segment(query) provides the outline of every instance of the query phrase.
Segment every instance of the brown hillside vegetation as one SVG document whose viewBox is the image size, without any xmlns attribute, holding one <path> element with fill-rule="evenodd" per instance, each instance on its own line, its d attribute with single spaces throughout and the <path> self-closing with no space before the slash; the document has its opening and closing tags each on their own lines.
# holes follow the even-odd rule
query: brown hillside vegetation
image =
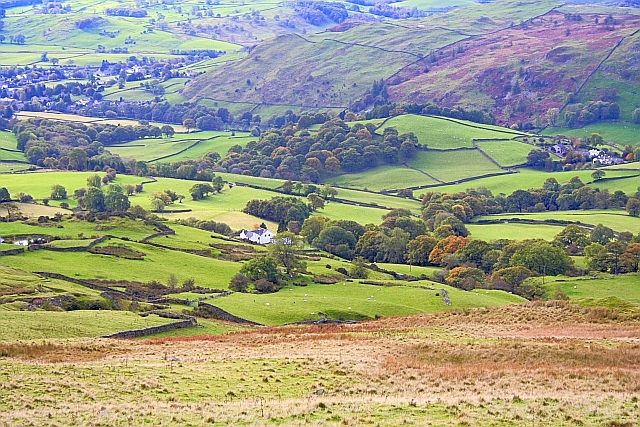
<svg viewBox="0 0 640 427">
<path fill-rule="evenodd" d="M 54 343 L 50 350 L 61 354 L 55 360 L 42 351 L 17 351 L 33 344 L 15 343 L 0 346 L 0 425 L 275 425 L 472 425 L 635 425 L 639 415 L 637 400 L 640 389 L 640 324 L 635 320 L 620 320 L 613 311 L 554 303 L 533 303 L 525 305 L 486 309 L 455 310 L 439 314 L 386 319 L 353 325 L 300 326 L 264 328 L 222 336 L 172 338 L 141 341 L 115 341 L 95 340 Z"/>
<path fill-rule="evenodd" d="M 536 116 L 544 120 L 549 108 L 562 108 L 568 100 L 569 94 L 577 92 L 585 82 L 622 39 L 634 33 L 640 25 L 640 16 L 630 15 L 615 16 L 607 22 L 607 15 L 595 14 L 569 15 L 554 10 L 542 16 L 500 31 L 463 40 L 438 51 L 434 55 L 407 67 L 387 81 L 391 99 L 398 101 L 427 102 L 435 100 L 439 105 L 475 108 L 493 111 L 499 123 L 508 124 L 520 121 L 532 121 Z"/>
</svg>

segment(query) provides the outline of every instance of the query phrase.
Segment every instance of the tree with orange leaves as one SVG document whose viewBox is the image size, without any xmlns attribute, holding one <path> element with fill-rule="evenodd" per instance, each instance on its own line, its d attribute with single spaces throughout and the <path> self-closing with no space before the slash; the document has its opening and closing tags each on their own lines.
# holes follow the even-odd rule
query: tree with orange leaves
<svg viewBox="0 0 640 427">
<path fill-rule="evenodd" d="M 433 264 L 440 264 L 445 254 L 452 254 L 459 250 L 463 248 L 469 243 L 470 239 L 466 237 L 451 235 L 439 241 L 431 252 L 429 256 L 429 262 Z"/>
</svg>

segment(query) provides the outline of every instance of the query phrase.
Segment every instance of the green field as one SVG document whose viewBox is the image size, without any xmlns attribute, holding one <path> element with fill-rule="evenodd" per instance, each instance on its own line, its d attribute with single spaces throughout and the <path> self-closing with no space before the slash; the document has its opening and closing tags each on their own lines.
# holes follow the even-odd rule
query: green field
<svg viewBox="0 0 640 427">
<path fill-rule="evenodd" d="M 166 283 L 170 275 L 174 273 L 181 282 L 192 277 L 198 286 L 216 288 L 226 288 L 232 276 L 238 272 L 241 266 L 240 264 L 173 251 L 135 243 L 125 243 L 129 247 L 145 254 L 144 260 L 129 260 L 124 258 L 81 252 L 66 253 L 54 252 L 39 253 L 35 251 L 3 258 L 2 262 L 6 265 L 29 271 L 53 271 L 73 277 L 84 278 L 123 280 L 133 280 L 143 282 L 154 280 Z M 217 273 L 212 276 L 212 270 Z"/>
<path fill-rule="evenodd" d="M 505 175 L 482 178 L 460 184 L 440 186 L 435 188 L 437 192 L 450 193 L 464 191 L 469 188 L 485 187 L 492 191 L 494 195 L 501 193 L 510 194 L 519 189 L 541 188 L 547 179 L 553 177 L 561 184 L 569 181 L 572 177 L 577 176 L 585 183 L 592 181 L 591 174 L 594 172 L 589 170 L 561 172 L 546 172 L 524 168 L 518 169 L 518 173 Z M 621 190 L 630 195 L 635 193 L 639 184 L 636 171 L 608 171 L 605 177 L 623 177 L 627 176 L 630 178 L 611 181 L 599 181 L 589 185 L 596 188 L 606 188 L 610 191 Z"/>
<path fill-rule="evenodd" d="M 565 227 L 563 226 L 537 225 L 514 223 L 510 223 L 505 218 L 505 222 L 501 224 L 468 224 L 466 225 L 472 239 L 483 240 L 488 242 L 500 239 L 521 240 L 535 238 L 539 238 L 550 241 Z"/>
<path fill-rule="evenodd" d="M 244 146 L 248 143 L 256 140 L 256 138 L 243 133 L 236 133 L 236 136 L 230 136 L 227 134 L 214 139 L 206 140 L 200 142 L 186 151 L 165 158 L 159 161 L 166 162 L 193 160 L 200 158 L 211 152 L 216 152 L 224 157 L 232 146 L 237 145 Z"/>
<path fill-rule="evenodd" d="M 596 300 L 614 297 L 636 304 L 640 304 L 640 274 L 636 273 L 615 276 L 600 272 L 597 276 L 584 278 L 550 277 L 546 288 L 552 293 L 558 285 L 572 300 L 587 300 Z"/>
<path fill-rule="evenodd" d="M 6 162 L 0 161 L 0 173 L 9 173 L 26 170 L 33 166 L 31 165 L 25 161 L 24 163 L 20 162 L 19 163 L 13 162 Z"/>
<path fill-rule="evenodd" d="M 603 137 L 605 141 L 612 142 L 620 146 L 628 145 L 628 144 L 636 146 L 640 145 L 640 125 L 626 122 L 606 123 L 596 123 L 580 128 L 566 128 L 552 127 L 545 129 L 543 135 L 558 135 L 573 136 L 579 138 L 588 138 L 594 133 L 598 133 Z"/>
<path fill-rule="evenodd" d="M 446 182 L 453 182 L 457 180 L 494 173 L 505 172 L 484 156 L 477 150 L 453 151 L 430 151 L 419 151 L 414 158 L 408 161 L 408 165 L 412 167 L 428 173 L 436 178 Z"/>
<path fill-rule="evenodd" d="M 404 167 L 396 166 L 382 166 L 376 168 L 353 174 L 346 174 L 327 179 L 330 184 L 351 188 L 362 189 L 368 189 L 373 191 L 377 191 L 427 185 L 436 184 L 437 182 L 428 176 L 418 171 Z"/>
<path fill-rule="evenodd" d="M 139 161 L 151 162 L 156 161 L 168 162 L 186 160 L 195 160 L 211 152 L 218 152 L 221 156 L 225 155 L 231 146 L 238 144 L 243 146 L 254 138 L 242 133 L 231 136 L 230 132 L 205 131 L 184 135 L 180 134 L 171 138 L 149 139 L 143 139 L 108 147 L 109 151 L 124 158 L 134 158 Z"/>
<path fill-rule="evenodd" d="M 30 312 L 26 311 L 0 311 L 0 341 L 9 341 L 65 338 L 94 337 L 132 329 L 138 329 L 170 323 L 176 320 L 163 318 L 153 315 L 142 317 L 134 313 L 123 311 L 84 311 L 61 312 L 41 311 Z"/>
<path fill-rule="evenodd" d="M 517 141 L 485 141 L 477 143 L 478 147 L 485 152 L 501 165 L 507 167 L 525 164 L 527 161 L 527 155 L 537 147 Z"/>
<path fill-rule="evenodd" d="M 213 194 L 203 200 L 194 201 L 188 195 L 194 181 L 166 178 L 158 178 L 157 182 L 145 184 L 143 192 L 130 196 L 131 205 L 139 205 L 146 209 L 152 209 L 150 197 L 154 192 L 163 191 L 168 189 L 187 196 L 182 202 L 167 206 L 165 210 L 180 209 L 191 209 L 191 212 L 175 214 L 167 212 L 162 214 L 166 219 L 195 217 L 199 219 L 208 219 L 227 223 L 234 229 L 250 228 L 255 224 L 263 221 L 240 212 L 251 199 L 269 199 L 280 194 L 269 191 L 237 186 L 230 188 L 226 187 L 221 194 Z M 383 209 L 348 205 L 330 201 L 324 209 L 317 212 L 333 219 L 347 219 L 357 217 L 363 222 L 379 223 L 381 216 L 389 211 Z M 44 186 L 34 179 L 32 174 L 6 175 L 1 179 L 12 195 L 23 191 L 37 199 L 49 197 L 51 192 L 51 186 Z M 86 180 L 94 172 L 46 172 L 47 182 L 63 185 L 71 195 L 75 189 L 86 188 Z M 395 197 L 375 196 L 373 200 L 378 200 L 382 206 L 395 207 L 406 207 L 418 210 L 417 202 Z M 119 175 L 114 183 L 121 185 L 141 183 L 145 178 L 123 175 Z M 357 200 L 367 200 L 365 193 L 354 192 Z M 77 201 L 71 198 L 66 201 L 73 207 Z M 224 176 L 235 177 L 230 174 Z M 349 194 L 344 195 L 348 198 Z"/>
<path fill-rule="evenodd" d="M 320 319 L 319 311 L 331 318 L 357 319 L 372 318 L 378 315 L 387 316 L 437 312 L 447 308 L 439 294 L 444 287 L 449 293 L 453 308 L 492 306 L 497 306 L 522 302 L 522 298 L 500 291 L 491 291 L 467 292 L 436 283 L 423 281 L 414 283 L 428 287 L 432 286 L 433 290 L 405 286 L 389 287 L 381 287 L 363 284 L 346 282 L 329 285 L 311 285 L 304 287 L 295 287 L 286 288 L 275 294 L 264 295 L 236 294 L 216 300 L 214 304 L 232 313 L 263 324 L 271 325 L 310 319 Z"/>
<path fill-rule="evenodd" d="M 456 121 L 443 118 L 431 117 L 412 115 L 402 115 L 388 119 L 384 123 L 378 130 L 380 134 L 385 128 L 390 127 L 396 128 L 400 134 L 409 132 L 413 132 L 418 139 L 419 143 L 432 149 L 450 149 L 464 147 L 473 148 L 472 139 L 495 139 L 505 138 L 510 139 L 520 134 L 511 130 L 495 126 L 485 129 L 479 128 L 484 126 L 476 123 L 461 121 Z"/>
<path fill-rule="evenodd" d="M 16 138 L 14 134 L 10 132 L 0 131 L 0 162 L 4 161 L 21 162 L 27 162 L 25 155 L 21 152 L 17 150 L 17 142 Z M 20 166 L 17 163 L 16 166 Z"/>
<path fill-rule="evenodd" d="M 32 195 L 36 200 L 51 196 L 51 186 L 58 184 L 64 186 L 67 190 L 68 194 L 73 194 L 74 190 L 87 187 L 87 178 L 97 173 L 95 172 L 33 172 L 35 173 L 4 175 L 1 177 L 2 186 L 7 188 L 12 195 L 22 192 Z M 124 175 L 119 175 L 115 182 L 120 185 L 131 184 L 136 184 L 144 181 L 144 178 Z M 67 200 L 71 206 L 75 204 L 75 200 L 71 199 Z M 99 175 L 103 176 L 104 172 L 98 172 Z"/>
<path fill-rule="evenodd" d="M 602 224 L 618 232 L 627 231 L 636 234 L 640 232 L 640 218 L 630 216 L 623 210 L 609 209 L 611 210 L 591 210 L 546 212 L 534 213 L 508 213 L 504 214 L 483 216 L 474 218 L 474 221 L 486 219 L 501 219 L 508 220 L 512 218 L 517 218 L 535 220 L 550 220 L 548 219 L 569 221 L 592 225 Z M 541 226 L 551 228 L 557 233 L 560 229 L 556 231 L 556 227 L 548 226 Z M 487 227 L 487 225 L 478 225 L 475 227 Z M 516 224 L 508 224 L 512 226 Z M 528 226 L 523 225 L 523 228 Z"/>
<path fill-rule="evenodd" d="M 452 8 L 455 7 L 472 6 L 477 3 L 472 0 L 458 0 L 454 1 L 432 0 L 406 0 L 394 4 L 394 7 L 416 8 L 425 10 L 442 9 Z"/>
<path fill-rule="evenodd" d="M 3 223 L 2 232 L 2 236 L 29 235 L 44 235 L 58 237 L 68 240 L 95 238 L 108 234 L 118 237 L 124 237 L 135 240 L 141 240 L 157 231 L 152 225 L 147 225 L 142 221 L 137 221 L 121 218 L 113 218 L 105 221 L 96 220 L 95 222 L 82 221 L 75 219 L 70 219 L 54 226 L 46 223 L 40 224 L 35 221 L 22 222 L 18 221 Z"/>
</svg>

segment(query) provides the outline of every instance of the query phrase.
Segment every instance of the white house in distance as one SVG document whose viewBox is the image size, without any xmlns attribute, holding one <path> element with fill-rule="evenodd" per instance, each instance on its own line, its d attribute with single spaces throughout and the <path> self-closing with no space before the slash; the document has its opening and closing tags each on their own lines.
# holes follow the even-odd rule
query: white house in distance
<svg viewBox="0 0 640 427">
<path fill-rule="evenodd" d="M 262 244 L 269 244 L 274 236 L 274 233 L 273 233 L 267 229 L 263 228 L 259 228 L 259 229 L 251 231 L 246 230 L 242 230 L 239 237 L 242 239 L 248 240 L 255 243 Z"/>
</svg>

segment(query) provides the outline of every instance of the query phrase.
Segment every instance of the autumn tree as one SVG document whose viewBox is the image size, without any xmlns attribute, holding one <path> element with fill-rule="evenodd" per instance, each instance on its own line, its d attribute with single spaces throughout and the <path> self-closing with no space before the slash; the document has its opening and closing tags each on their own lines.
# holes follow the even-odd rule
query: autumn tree
<svg viewBox="0 0 640 427">
<path fill-rule="evenodd" d="M 190 118 L 187 118 L 183 120 L 183 125 L 187 131 L 189 133 L 192 128 L 193 130 L 196 126 L 196 121 Z"/>
<path fill-rule="evenodd" d="M 161 128 L 161 132 L 167 137 L 171 137 L 175 134 L 175 130 L 172 126 L 168 125 L 163 125 Z"/>
<path fill-rule="evenodd" d="M 421 235 L 408 242 L 406 249 L 406 259 L 409 264 L 414 265 L 424 266 L 429 264 L 429 255 L 436 245 L 438 241 L 434 238 L 426 235 Z"/>
<path fill-rule="evenodd" d="M 320 196 L 314 193 L 312 193 L 307 196 L 312 211 L 316 211 L 319 209 L 323 209 L 325 205 L 325 200 Z"/>
<path fill-rule="evenodd" d="M 469 243 L 470 239 L 466 237 L 452 235 L 446 238 L 439 241 L 431 252 L 429 256 L 429 262 L 432 264 L 439 265 L 442 261 L 445 254 L 452 254 L 459 250 L 463 248 Z"/>
<path fill-rule="evenodd" d="M 625 253 L 622 256 L 620 260 L 622 271 L 627 272 L 638 272 L 639 268 L 640 258 L 640 243 L 632 243 L 627 246 Z"/>
<path fill-rule="evenodd" d="M 480 287 L 486 283 L 486 277 L 484 272 L 478 268 L 468 267 L 456 267 L 451 270 L 445 279 L 446 282 L 451 286 L 467 290 L 471 290 Z"/>
<path fill-rule="evenodd" d="M 640 199 L 638 198 L 632 197 L 628 199 L 626 206 L 626 210 L 629 214 L 630 215 L 636 217 L 640 216 Z"/>
</svg>

